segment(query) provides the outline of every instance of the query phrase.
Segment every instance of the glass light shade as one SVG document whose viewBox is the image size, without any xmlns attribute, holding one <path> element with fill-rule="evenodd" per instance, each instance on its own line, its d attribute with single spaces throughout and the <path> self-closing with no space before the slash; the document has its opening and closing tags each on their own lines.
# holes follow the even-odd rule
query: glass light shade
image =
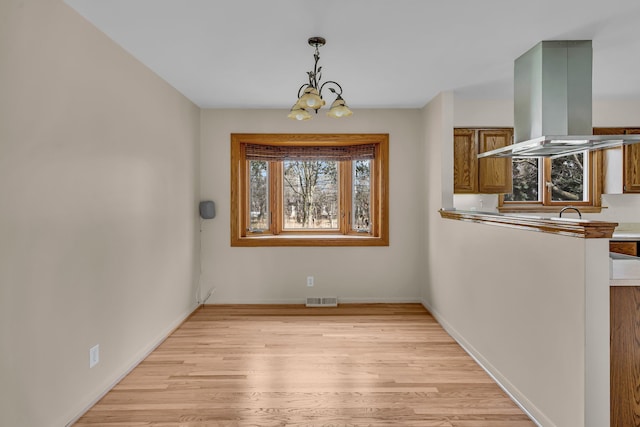
<svg viewBox="0 0 640 427">
<path fill-rule="evenodd" d="M 308 108 L 312 108 L 316 110 L 322 107 L 325 103 L 318 93 L 317 89 L 310 86 L 304 90 L 303 95 L 298 99 L 297 106 L 303 109 Z"/>
<path fill-rule="evenodd" d="M 348 117 L 353 114 L 351 110 L 347 107 L 344 100 L 339 96 L 332 104 L 327 114 L 330 117 L 337 118 Z"/>
<path fill-rule="evenodd" d="M 287 117 L 291 119 L 300 120 L 300 121 L 304 120 L 308 120 L 312 117 L 308 111 L 307 111 L 303 108 L 298 107 L 296 103 L 291 110 Z"/>
</svg>

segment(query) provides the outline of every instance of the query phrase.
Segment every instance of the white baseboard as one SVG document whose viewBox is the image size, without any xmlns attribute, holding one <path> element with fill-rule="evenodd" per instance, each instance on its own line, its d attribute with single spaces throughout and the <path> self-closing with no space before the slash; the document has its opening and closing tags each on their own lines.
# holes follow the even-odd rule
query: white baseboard
<svg viewBox="0 0 640 427">
<path fill-rule="evenodd" d="M 215 305 L 232 304 L 236 305 L 249 304 L 267 305 L 272 304 L 299 304 L 304 305 L 306 300 L 306 296 L 305 298 L 283 299 L 268 300 L 262 299 L 218 299 L 209 302 L 205 305 Z M 420 298 L 412 297 L 388 298 L 362 298 L 342 297 L 338 296 L 338 303 L 353 304 L 359 303 L 363 304 L 372 303 L 421 303 Z M 311 296 L 327 296 L 325 295 L 308 295 Z"/>
<path fill-rule="evenodd" d="M 378 304 L 411 303 L 421 303 L 421 299 L 413 297 L 385 298 L 342 298 L 338 297 L 338 301 L 343 303 L 364 304 Z"/>
<path fill-rule="evenodd" d="M 540 427 L 557 427 L 552 421 L 531 402 L 497 369 L 459 333 L 435 310 L 423 299 L 421 303 L 434 317 L 443 328 L 476 362 L 521 409 Z"/>
<path fill-rule="evenodd" d="M 189 317 L 201 306 L 196 306 L 189 312 L 184 314 L 171 324 L 160 334 L 145 348 L 140 351 L 124 369 L 124 372 L 108 383 L 108 385 L 99 394 L 83 405 L 82 409 L 64 426 L 69 427 L 79 420 L 82 416 L 110 391 L 127 375 L 145 359 L 151 353 Z"/>
</svg>

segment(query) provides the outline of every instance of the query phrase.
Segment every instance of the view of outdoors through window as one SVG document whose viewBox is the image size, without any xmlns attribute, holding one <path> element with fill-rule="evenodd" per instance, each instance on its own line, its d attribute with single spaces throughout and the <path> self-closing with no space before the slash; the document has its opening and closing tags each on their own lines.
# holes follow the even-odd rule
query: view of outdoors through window
<svg viewBox="0 0 640 427">
<path fill-rule="evenodd" d="M 541 182 L 540 175 L 541 171 L 539 165 L 542 159 L 536 158 L 513 158 L 512 166 L 513 170 L 513 190 L 511 194 L 505 194 L 504 200 L 510 202 L 539 202 L 539 183 Z"/>
<path fill-rule="evenodd" d="M 352 180 L 353 184 L 352 213 L 352 219 L 353 229 L 357 231 L 370 232 L 370 211 L 371 189 L 371 160 L 354 160 L 352 169 L 353 175 Z"/>
<path fill-rule="evenodd" d="M 537 158 L 513 158 L 513 193 L 504 195 L 504 202 L 546 202 L 543 197 L 544 167 L 550 168 L 550 181 L 546 184 L 551 190 L 551 201 L 558 202 L 576 202 L 588 200 L 586 180 L 588 175 L 585 153 L 577 153 L 548 160 Z"/>
<path fill-rule="evenodd" d="M 338 229 L 339 200 L 338 181 L 338 161 L 315 161 L 284 161 L 284 190 L 283 199 L 284 229 L 298 229 L 302 228 L 317 229 Z"/>
<path fill-rule="evenodd" d="M 584 190 L 586 187 L 584 184 L 584 177 L 588 176 L 585 169 L 586 163 L 584 162 L 585 152 L 551 159 L 551 192 L 553 201 L 581 201 L 585 200 Z"/>
<path fill-rule="evenodd" d="M 339 162 L 333 161 L 313 160 L 315 161 L 283 161 L 283 229 L 337 229 L 340 211 L 338 173 L 339 175 Z M 251 160 L 249 171 L 250 230 L 255 232 L 269 229 L 270 224 L 269 199 L 269 162 Z M 370 232 L 371 174 L 371 160 L 354 160 L 352 164 L 352 214 L 351 221 L 353 230 L 365 232 Z"/>
<path fill-rule="evenodd" d="M 249 186 L 250 196 L 250 229 L 254 231 L 267 229 L 269 225 L 269 191 L 268 162 L 264 161 L 250 161 L 250 182 Z"/>
</svg>

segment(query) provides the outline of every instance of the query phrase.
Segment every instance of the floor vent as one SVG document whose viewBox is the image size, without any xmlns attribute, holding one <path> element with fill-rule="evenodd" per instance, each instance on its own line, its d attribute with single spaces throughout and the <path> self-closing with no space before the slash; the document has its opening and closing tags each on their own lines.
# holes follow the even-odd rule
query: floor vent
<svg viewBox="0 0 640 427">
<path fill-rule="evenodd" d="M 338 303 L 337 297 L 306 297 L 306 307 L 337 307 Z"/>
</svg>

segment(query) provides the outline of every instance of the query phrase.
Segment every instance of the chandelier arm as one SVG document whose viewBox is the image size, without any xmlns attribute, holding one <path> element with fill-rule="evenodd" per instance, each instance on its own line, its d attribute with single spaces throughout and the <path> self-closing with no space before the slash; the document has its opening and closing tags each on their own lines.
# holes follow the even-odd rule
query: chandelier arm
<svg viewBox="0 0 640 427">
<path fill-rule="evenodd" d="M 302 91 L 311 85 L 307 83 L 306 83 L 299 88 L 297 97 L 300 98 L 302 93 L 304 92 Z"/>
<path fill-rule="evenodd" d="M 323 83 L 319 89 L 319 93 L 321 97 L 322 95 L 322 89 L 328 84 L 332 84 L 336 85 L 339 90 L 339 92 L 336 92 L 335 89 L 329 87 L 328 89 L 332 91 L 333 93 L 337 93 L 338 97 L 342 95 L 342 89 L 341 85 L 334 81 L 325 81 L 327 82 Z"/>
</svg>

